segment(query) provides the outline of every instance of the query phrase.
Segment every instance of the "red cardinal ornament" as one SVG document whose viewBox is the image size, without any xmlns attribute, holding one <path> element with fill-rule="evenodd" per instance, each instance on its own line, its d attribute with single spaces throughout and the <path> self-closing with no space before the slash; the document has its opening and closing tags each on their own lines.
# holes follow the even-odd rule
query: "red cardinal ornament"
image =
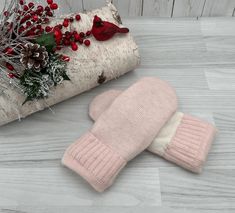
<svg viewBox="0 0 235 213">
<path fill-rule="evenodd" d="M 92 31 L 93 36 L 99 41 L 104 41 L 108 40 L 113 37 L 116 33 L 128 33 L 129 31 L 129 29 L 127 28 L 121 28 L 112 23 L 106 21 L 102 21 L 102 19 L 96 15 L 94 17 Z"/>
</svg>

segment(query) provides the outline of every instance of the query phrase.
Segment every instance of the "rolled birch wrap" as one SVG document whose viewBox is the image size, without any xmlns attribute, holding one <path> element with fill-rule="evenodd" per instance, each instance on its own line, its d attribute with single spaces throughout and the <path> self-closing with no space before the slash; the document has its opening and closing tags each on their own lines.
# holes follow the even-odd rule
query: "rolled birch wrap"
<svg viewBox="0 0 235 213">
<path fill-rule="evenodd" d="M 27 102 L 26 104 L 22 105 L 26 97 L 14 88 L 11 87 L 5 83 L 0 81 L 0 125 L 3 125 L 15 120 L 25 117 L 33 113 L 41 110 L 70 98 L 99 85 L 98 80 L 99 76 L 103 74 L 106 78 L 106 81 L 116 78 L 126 73 L 135 69 L 139 65 L 140 59 L 138 48 L 129 32 L 128 34 L 117 34 L 111 39 L 104 42 L 96 41 L 94 37 L 91 37 L 91 45 L 87 47 L 83 45 L 79 45 L 79 50 L 75 52 L 70 49 L 72 48 L 64 48 L 60 53 L 70 57 L 70 62 L 67 63 L 67 73 L 71 81 L 64 81 L 56 87 L 51 89 L 50 95 L 48 98 L 36 101 Z M 121 25 L 120 18 L 116 9 L 110 2 L 109 4 L 103 8 L 84 13 L 79 13 L 81 16 L 81 21 L 78 22 L 74 21 L 70 27 L 78 32 L 83 31 L 85 32 L 91 29 L 94 15 L 97 15 L 103 19 L 116 24 L 117 25 Z M 56 23 L 61 23 L 65 17 L 69 17 L 73 14 L 62 16 L 53 20 L 52 27 Z"/>
</svg>

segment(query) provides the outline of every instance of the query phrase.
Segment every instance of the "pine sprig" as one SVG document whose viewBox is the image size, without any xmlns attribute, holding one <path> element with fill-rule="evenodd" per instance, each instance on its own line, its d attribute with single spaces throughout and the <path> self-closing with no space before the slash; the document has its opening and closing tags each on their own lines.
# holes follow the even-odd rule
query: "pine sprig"
<svg viewBox="0 0 235 213">
<path fill-rule="evenodd" d="M 47 96 L 49 92 L 49 88 L 48 83 L 45 79 L 41 73 L 35 73 L 34 71 L 30 70 L 28 70 L 20 79 L 20 83 L 23 87 L 24 85 L 24 93 L 26 96 L 26 98 L 23 104 L 24 104 L 29 101 L 32 101 L 36 99 L 40 99 L 43 98 Z"/>
<path fill-rule="evenodd" d="M 33 70 L 26 70 L 23 76 L 20 77 L 20 83 L 24 88 L 24 93 L 26 96 L 26 98 L 23 104 L 27 103 L 26 102 L 40 99 L 48 97 L 50 93 L 50 89 L 60 84 L 65 80 L 70 80 L 66 72 L 66 64 L 67 63 L 62 60 L 61 61 L 61 56 L 57 54 L 50 54 L 49 59 L 47 66 L 38 73 L 37 73 Z"/>
</svg>

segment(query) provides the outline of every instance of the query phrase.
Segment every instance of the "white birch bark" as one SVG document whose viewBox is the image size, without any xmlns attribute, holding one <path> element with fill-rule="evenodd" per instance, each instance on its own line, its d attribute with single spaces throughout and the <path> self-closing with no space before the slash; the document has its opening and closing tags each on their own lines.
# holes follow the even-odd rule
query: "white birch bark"
<svg viewBox="0 0 235 213">
<path fill-rule="evenodd" d="M 128 34 L 117 35 L 113 38 L 104 42 L 100 42 L 91 37 L 91 45 L 88 47 L 79 45 L 79 50 L 75 52 L 68 48 L 62 50 L 61 53 L 70 57 L 70 61 L 67 65 L 67 73 L 71 80 L 72 81 L 63 81 L 63 83 L 52 89 L 50 97 L 46 99 L 25 103 L 27 104 L 22 105 L 26 97 L 23 95 L 16 89 L 10 87 L 5 83 L 0 81 L 0 126 L 10 122 L 27 116 L 31 114 L 63 101 L 99 85 L 97 81 L 99 75 L 103 73 L 107 77 L 107 81 L 118 77 L 136 68 L 140 62 L 140 58 L 137 46 L 129 32 Z M 81 17 L 81 22 L 74 21 L 70 27 L 75 28 L 78 32 L 90 30 L 92 25 L 93 16 L 97 14 L 99 16 L 103 19 L 118 24 L 118 15 L 117 11 L 113 5 L 110 3 L 105 7 L 85 13 L 80 13 Z M 60 17 L 62 18 L 58 18 L 53 21 L 52 26 L 53 26 L 55 22 L 61 23 L 61 21 L 65 16 Z"/>
</svg>

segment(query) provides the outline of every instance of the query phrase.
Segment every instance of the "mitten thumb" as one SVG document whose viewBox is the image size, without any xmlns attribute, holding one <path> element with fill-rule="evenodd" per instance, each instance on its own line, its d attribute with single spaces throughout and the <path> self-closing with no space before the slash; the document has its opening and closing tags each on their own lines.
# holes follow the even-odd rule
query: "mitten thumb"
<svg viewBox="0 0 235 213">
<path fill-rule="evenodd" d="M 96 121 L 101 114 L 108 109 L 108 108 L 112 103 L 122 92 L 121 90 L 108 90 L 107 92 L 101 93 L 102 94 L 96 96 L 91 102 L 89 106 L 89 114 L 90 118 L 94 121 Z"/>
</svg>

